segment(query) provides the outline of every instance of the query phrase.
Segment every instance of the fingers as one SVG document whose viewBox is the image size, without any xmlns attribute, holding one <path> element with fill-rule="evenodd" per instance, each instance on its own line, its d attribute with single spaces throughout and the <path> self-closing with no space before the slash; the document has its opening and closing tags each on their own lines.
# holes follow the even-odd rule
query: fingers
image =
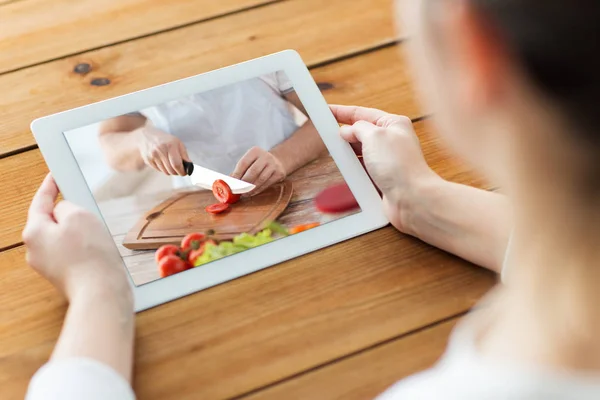
<svg viewBox="0 0 600 400">
<path fill-rule="evenodd" d="M 170 160 L 171 154 L 174 150 L 170 148 L 165 152 L 160 154 L 160 160 L 168 175 L 178 175 L 178 173 L 174 167 L 172 165 Z"/>
<path fill-rule="evenodd" d="M 351 125 L 342 126 L 340 129 L 340 134 L 344 140 L 352 144 L 362 143 L 365 139 L 365 135 L 366 136 L 375 131 L 378 127 L 368 122 L 364 121 L 359 121 Z"/>
<path fill-rule="evenodd" d="M 337 121 L 342 124 L 351 125 L 359 121 L 365 121 L 376 125 L 378 120 L 388 114 L 380 110 L 370 108 L 355 106 L 334 105 L 330 105 L 330 108 Z"/>
<path fill-rule="evenodd" d="M 162 174 L 170 175 L 159 157 L 154 159 L 149 159 L 148 161 L 148 165 L 159 172 L 164 173 Z"/>
<path fill-rule="evenodd" d="M 183 160 L 178 148 L 168 153 L 168 161 L 169 165 L 174 172 L 174 175 L 184 176 L 186 175 L 184 166 L 183 165 Z"/>
<path fill-rule="evenodd" d="M 35 242 L 37 243 L 42 235 L 39 232 L 54 228 L 55 222 L 53 213 L 54 209 L 54 205 L 59 193 L 58 187 L 49 173 L 45 178 L 40 187 L 34 196 L 28 212 L 28 217 L 27 222 L 22 234 L 23 242 L 29 247 Z"/>
<path fill-rule="evenodd" d="M 241 179 L 244 175 L 250 166 L 261 156 L 263 152 L 261 148 L 254 147 L 247 151 L 244 155 L 238 162 L 231 176 L 236 179 Z"/>
<path fill-rule="evenodd" d="M 410 119 L 404 116 L 392 114 L 376 109 L 356 106 L 330 105 L 330 109 L 339 124 L 352 125 L 360 121 L 364 121 L 380 127 L 389 127 L 396 124 L 403 124 L 410 123 Z"/>
<path fill-rule="evenodd" d="M 54 204 L 59 194 L 59 190 L 51 174 L 48 174 L 35 194 L 33 198 L 30 206 L 28 215 L 30 220 L 40 220 L 53 221 L 53 216 Z"/>
<path fill-rule="evenodd" d="M 268 163 L 267 157 L 262 156 L 264 157 L 260 157 L 249 167 L 241 178 L 241 180 L 246 182 L 255 184 L 263 171 L 267 167 Z"/>
<path fill-rule="evenodd" d="M 75 213 L 79 213 L 83 212 L 83 209 L 76 205 L 67 201 L 62 201 L 55 205 L 54 212 L 54 216 L 57 222 L 60 224 L 64 223 L 67 219 Z"/>
<path fill-rule="evenodd" d="M 256 195 L 260 193 L 265 190 L 273 184 L 277 182 L 278 179 L 274 168 L 266 167 L 261 173 L 254 184 L 255 184 L 256 188 L 242 197 L 248 197 Z"/>
<path fill-rule="evenodd" d="M 184 144 L 180 141 L 179 144 L 179 152 L 181 156 L 182 159 L 186 161 L 191 161 L 186 148 Z"/>
</svg>

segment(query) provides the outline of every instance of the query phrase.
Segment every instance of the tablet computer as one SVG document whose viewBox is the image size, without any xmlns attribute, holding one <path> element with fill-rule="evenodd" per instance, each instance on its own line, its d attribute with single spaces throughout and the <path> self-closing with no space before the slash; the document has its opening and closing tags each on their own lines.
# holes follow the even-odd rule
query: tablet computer
<svg viewBox="0 0 600 400">
<path fill-rule="evenodd" d="M 388 222 L 382 210 L 381 198 L 351 147 L 339 137 L 339 126 L 299 54 L 289 50 L 35 120 L 31 127 L 40 149 L 65 199 L 86 208 L 103 220 L 128 273 L 135 297 L 137 312 L 245 275 L 385 226 Z M 183 244 L 182 240 L 193 232 L 198 234 Z M 174 167 L 185 160 L 184 169 Z M 237 179 L 229 178 L 235 170 Z"/>
</svg>

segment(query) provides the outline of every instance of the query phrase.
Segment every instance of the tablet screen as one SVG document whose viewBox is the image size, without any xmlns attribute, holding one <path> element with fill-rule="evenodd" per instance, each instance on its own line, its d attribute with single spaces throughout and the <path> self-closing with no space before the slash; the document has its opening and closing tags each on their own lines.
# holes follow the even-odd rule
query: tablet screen
<svg viewBox="0 0 600 400">
<path fill-rule="evenodd" d="M 360 212 L 358 205 L 315 128 L 308 117 L 285 72 L 281 71 L 168 102 L 66 132 L 65 137 L 135 285 L 140 285 L 194 268 L 199 268 L 216 260 L 278 240 L 310 230 L 322 224 Z"/>
</svg>

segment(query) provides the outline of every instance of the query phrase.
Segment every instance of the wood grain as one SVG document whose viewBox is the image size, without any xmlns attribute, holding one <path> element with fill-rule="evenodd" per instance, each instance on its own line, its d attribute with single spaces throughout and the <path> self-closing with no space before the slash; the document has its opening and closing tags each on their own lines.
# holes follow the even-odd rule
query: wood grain
<svg viewBox="0 0 600 400">
<path fill-rule="evenodd" d="M 495 276 L 479 268 L 466 266 L 464 262 L 389 228 L 372 233 L 176 301 L 140 314 L 137 319 L 137 334 L 135 387 L 140 399 L 173 399 L 222 398 L 244 393 L 405 333 L 468 309 L 494 284 Z M 50 287 L 25 266 L 23 247 L 0 253 L 0 383 L 6 398 L 21 398 L 31 374 L 47 359 L 58 334 L 65 307 Z"/>
<path fill-rule="evenodd" d="M 238 203 L 231 205 L 227 211 L 217 215 L 208 213 L 204 210 L 207 206 L 215 204 L 216 200 L 212 192 L 207 190 L 185 192 L 176 194 L 147 212 L 131 229 L 127 234 L 123 242 L 124 247 L 134 250 L 147 250 L 156 249 L 165 244 L 179 244 L 187 234 L 195 232 L 205 232 L 212 229 L 216 232 L 214 236 L 216 240 L 230 240 L 242 233 L 257 234 L 268 221 L 276 220 L 287 207 L 292 197 L 293 189 L 293 183 L 288 180 L 270 187 L 256 196 L 241 199 Z"/>
<path fill-rule="evenodd" d="M 414 117 L 422 115 L 409 79 L 404 70 L 404 59 L 396 47 L 377 51 L 358 58 L 361 62 L 353 58 L 313 70 L 313 75 L 318 81 L 331 83 L 334 87 L 323 92 L 328 102 L 334 103 L 359 104 L 405 114 Z M 5 194 L 0 197 L 0 210 L 6 211 L 0 214 L 0 248 L 8 246 L 20 241 L 20 233 L 24 224 L 28 205 L 35 190 L 47 172 L 47 168 L 38 150 L 34 150 L 0 160 L 0 170 L 4 172 L 1 177 Z M 484 181 L 479 177 L 472 174 L 470 169 L 452 158 L 429 127 L 424 123 L 417 123 L 416 128 L 422 142 L 425 155 L 433 168 L 445 178 L 467 184 L 484 185 Z M 360 64 L 365 72 L 360 75 Z"/>
<path fill-rule="evenodd" d="M 4 186 L 4 192 L 0 199 L 0 207 L 3 211 L 0 215 L 0 249 L 18 243 L 21 239 L 21 232 L 25 223 L 28 206 L 35 191 L 48 171 L 39 150 L 33 150 L 25 153 L 0 160 L 0 168 L 3 172 L 2 179 L 12 183 Z M 428 122 L 419 122 L 414 125 L 421 142 L 426 159 L 432 168 L 445 179 L 486 189 L 492 188 L 488 183 L 464 164 L 452 158 L 448 151 L 444 149 Z M 307 198 L 314 197 L 322 185 L 329 181 L 326 176 L 322 178 L 323 182 L 311 185 L 312 191 L 299 191 L 306 194 Z M 294 197 L 292 201 L 302 200 Z M 386 108 L 383 102 L 380 108 Z"/>
<path fill-rule="evenodd" d="M 80 0 L 76 2 L 69 0 L 26 0 L 0 6 L 0 19 L 2 26 L 0 33 L 0 73 L 80 52 L 195 22 L 200 21 L 258 5 L 270 3 L 274 0 L 222 0 L 216 1 L 176 0 L 165 1 L 157 0 L 128 0 L 110 1 Z"/>
<path fill-rule="evenodd" d="M 277 400 L 282 399 L 293 400 L 310 399 L 315 400 L 324 399 L 333 400 L 337 399 L 352 400 L 373 399 L 399 380 L 423 370 L 432 366 L 443 353 L 447 344 L 449 335 L 458 320 L 453 319 L 443 323 L 375 347 L 335 362 L 251 395 L 240 397 L 245 400 Z"/>
<path fill-rule="evenodd" d="M 0 76 L 0 108 L 4 112 L 0 123 L 0 156 L 35 144 L 28 127 L 35 118 L 190 76 L 274 52 L 290 48 L 297 49 L 309 66 L 396 40 L 392 19 L 392 0 L 332 0 L 325 2 L 318 0 L 300 0 L 283 2 L 214 20 L 77 55 Z M 82 63 L 88 63 L 92 69 L 88 74 L 74 73 L 75 67 Z M 103 86 L 92 85 L 93 79 L 102 79 Z"/>
</svg>

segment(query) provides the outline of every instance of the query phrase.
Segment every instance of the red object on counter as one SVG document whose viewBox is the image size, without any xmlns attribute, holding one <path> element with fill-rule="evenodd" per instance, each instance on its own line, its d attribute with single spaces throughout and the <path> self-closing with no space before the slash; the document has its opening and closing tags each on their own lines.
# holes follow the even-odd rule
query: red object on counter
<svg viewBox="0 0 600 400">
<path fill-rule="evenodd" d="M 325 189 L 316 196 L 315 201 L 316 208 L 321 212 L 326 213 L 341 213 L 360 208 L 359 205 L 350 189 L 346 183 L 337 185 Z"/>
<path fill-rule="evenodd" d="M 223 212 L 229 209 L 229 205 L 225 203 L 217 203 L 207 206 L 205 209 L 206 212 L 213 214 L 218 214 Z"/>
</svg>

